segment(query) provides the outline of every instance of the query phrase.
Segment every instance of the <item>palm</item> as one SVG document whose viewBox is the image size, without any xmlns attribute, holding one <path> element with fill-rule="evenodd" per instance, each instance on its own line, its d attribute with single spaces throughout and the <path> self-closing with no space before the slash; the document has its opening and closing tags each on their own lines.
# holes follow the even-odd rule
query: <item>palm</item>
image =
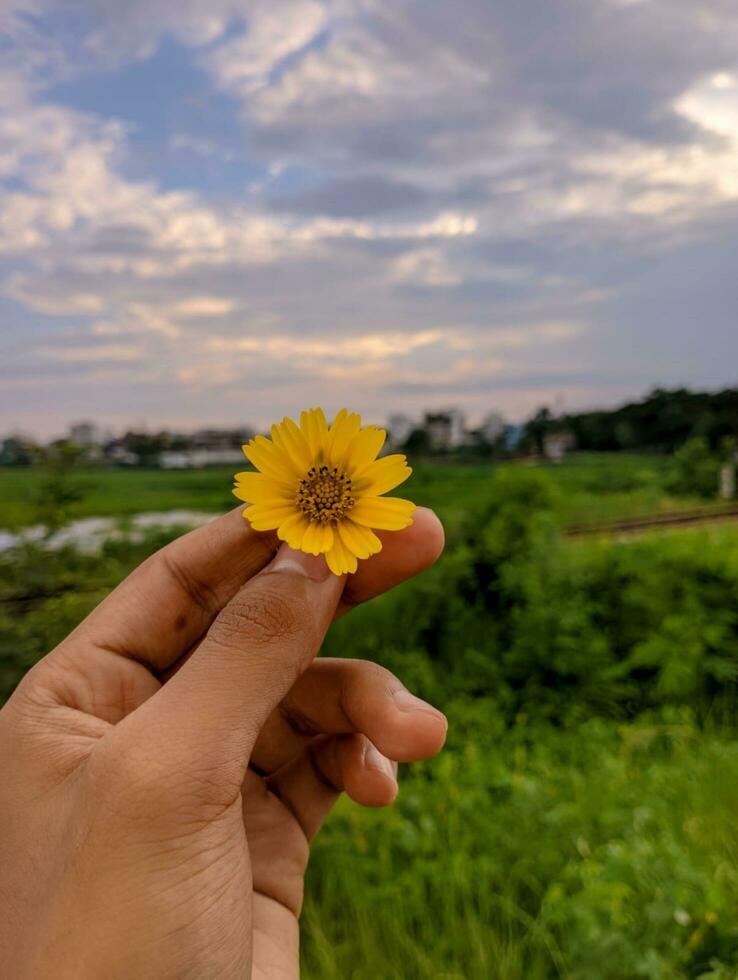
<svg viewBox="0 0 738 980">
<path fill-rule="evenodd" d="M 303 880 L 309 855 L 307 838 L 296 818 L 277 796 L 268 790 L 263 779 L 250 772 L 244 784 L 243 801 L 243 823 L 250 856 L 253 881 L 253 977 L 275 980 L 297 976 L 296 952 L 298 939 L 298 918 L 302 902 Z"/>
<path fill-rule="evenodd" d="M 17 976 L 247 977 L 250 963 L 256 978 L 290 980 L 298 976 L 298 920 L 310 842 L 342 790 L 362 805 L 379 806 L 391 802 L 397 790 L 393 760 L 410 762 L 436 753 L 446 729 L 440 713 L 411 697 L 394 676 L 369 662 L 312 660 L 331 617 L 407 578 L 436 558 L 441 530 L 431 514 L 420 511 L 415 523 L 350 581 L 313 579 L 285 571 L 272 577 L 258 575 L 274 554 L 276 541 L 250 532 L 236 512 L 179 540 L 144 564 L 54 651 L 29 673 L 0 717 L 0 755 L 14 761 L 0 790 L 5 868 L 0 884 L 15 904 L 0 937 L 18 965 Z M 37 968 L 28 973 L 29 951 L 33 949 Z M 39 920 L 34 911 L 42 905 L 48 912 Z M 59 972 L 62 963 L 77 972 Z"/>
</svg>

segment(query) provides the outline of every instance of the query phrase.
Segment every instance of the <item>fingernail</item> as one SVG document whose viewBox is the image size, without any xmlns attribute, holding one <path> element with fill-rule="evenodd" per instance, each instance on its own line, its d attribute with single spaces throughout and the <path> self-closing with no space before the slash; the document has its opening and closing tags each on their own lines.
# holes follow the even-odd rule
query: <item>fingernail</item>
<svg viewBox="0 0 738 980">
<path fill-rule="evenodd" d="M 394 692 L 393 698 L 394 702 L 398 709 L 404 712 L 421 712 L 431 713 L 441 719 L 447 724 L 447 721 L 443 713 L 430 704 L 415 696 L 405 689 Z"/>
<path fill-rule="evenodd" d="M 317 582 L 324 582 L 331 574 L 323 555 L 314 556 L 291 548 L 286 544 L 282 544 L 273 560 L 268 567 L 268 571 L 288 572 L 306 577 Z"/>
<path fill-rule="evenodd" d="M 394 781 L 396 781 L 394 769 L 392 763 L 378 751 L 374 745 L 369 743 L 366 750 L 364 758 L 364 762 L 366 769 L 379 772 L 387 776 Z"/>
</svg>

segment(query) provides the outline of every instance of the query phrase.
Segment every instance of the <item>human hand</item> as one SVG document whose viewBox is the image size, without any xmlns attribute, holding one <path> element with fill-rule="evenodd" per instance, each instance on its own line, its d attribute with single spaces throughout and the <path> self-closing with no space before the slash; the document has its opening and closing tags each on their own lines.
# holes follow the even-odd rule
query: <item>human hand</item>
<svg viewBox="0 0 738 980">
<path fill-rule="evenodd" d="M 342 789 L 364 806 L 388 805 L 397 794 L 396 763 L 429 757 L 441 749 L 446 721 L 436 710 L 412 697 L 391 674 L 374 664 L 347 660 L 314 660 L 330 622 L 354 605 L 394 586 L 433 562 L 442 549 L 443 533 L 433 513 L 420 509 L 409 529 L 384 536 L 384 549 L 348 580 L 328 574 L 324 561 L 281 547 L 273 535 L 253 532 L 236 511 L 177 540 L 145 562 L 61 644 L 29 672 L 0 714 L 0 756 L 4 759 L 0 793 L 0 946 L 4 977 L 53 980 L 288 978 L 298 977 L 298 919 L 309 844 Z"/>
</svg>

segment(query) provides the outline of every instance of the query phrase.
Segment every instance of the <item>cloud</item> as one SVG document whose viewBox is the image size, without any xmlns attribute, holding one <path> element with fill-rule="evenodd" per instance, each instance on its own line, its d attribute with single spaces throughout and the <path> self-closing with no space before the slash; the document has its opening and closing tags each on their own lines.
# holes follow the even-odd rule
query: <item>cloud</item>
<svg viewBox="0 0 738 980">
<path fill-rule="evenodd" d="M 463 280 L 461 276 L 452 270 L 439 249 L 423 248 L 401 254 L 393 263 L 393 274 L 397 281 L 432 287 L 448 287 L 460 285 Z"/>
<path fill-rule="evenodd" d="M 316 0 L 280 0 L 279 5 L 252 4 L 244 32 L 218 46 L 203 61 L 220 87 L 246 97 L 267 86 L 272 72 L 287 59 L 305 49 L 329 24 L 330 16 L 326 5 Z"/>
<path fill-rule="evenodd" d="M 109 397 L 124 412 L 124 370 L 142 412 L 158 413 L 186 387 L 188 412 L 244 411 L 258 422 L 302 399 L 352 400 L 380 413 L 391 400 L 417 408 L 437 390 L 477 407 L 498 396 L 510 410 L 567 386 L 585 399 L 601 384 L 609 394 L 683 376 L 719 384 L 721 365 L 684 341 L 696 320 L 669 300 L 692 262 L 711 282 L 700 318 L 737 357 L 724 312 L 735 307 L 727 271 L 720 282 L 710 275 L 738 217 L 738 26 L 732 0 L 592 0 L 588 3 L 484 0 L 432 5 L 418 0 L 186 0 L 176 5 L 159 0 L 77 0 L 58 12 L 49 0 L 0 0 L 0 22 L 10 38 L 0 77 L 0 303 L 10 311 L 0 330 L 13 341 L 5 372 L 31 386 L 35 376 L 71 399 L 80 379 L 114 378 Z M 163 125 L 123 96 L 144 59 L 149 78 L 170 70 L 172 46 L 198 79 L 197 111 L 186 87 Z M 669 364 L 658 347 L 690 351 L 682 362 Z M 86 77 L 84 99 L 57 83 Z M 643 357 L 617 352 L 624 336 Z M 668 267 L 678 283 L 659 278 Z"/>
<path fill-rule="evenodd" d="M 209 340 L 208 347 L 216 351 L 239 352 L 266 354 L 277 359 L 288 359 L 307 357 L 319 360 L 363 361 L 412 353 L 419 348 L 444 340 L 443 332 L 435 330 L 404 334 L 369 334 L 353 338 L 336 339 L 331 337 L 310 339 L 304 339 L 287 336 L 236 338 L 213 337 Z"/>
<path fill-rule="evenodd" d="M 378 175 L 368 175 L 363 177 L 329 180 L 296 192 L 272 195 L 267 201 L 274 210 L 303 214 L 358 218 L 417 209 L 429 203 L 429 195 L 413 184 L 386 179 Z"/>
<path fill-rule="evenodd" d="M 139 361 L 143 359 L 143 351 L 139 347 L 124 345 L 110 345 L 98 347 L 41 347 L 38 351 L 38 355 L 43 358 L 49 358 L 58 362 L 80 364 L 85 364 L 101 362 L 124 362 Z"/>
</svg>

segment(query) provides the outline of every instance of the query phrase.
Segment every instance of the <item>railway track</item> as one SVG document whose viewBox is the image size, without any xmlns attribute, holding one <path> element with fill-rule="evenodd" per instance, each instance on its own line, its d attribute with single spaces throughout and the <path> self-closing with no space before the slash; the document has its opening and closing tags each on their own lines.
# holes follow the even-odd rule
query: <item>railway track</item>
<svg viewBox="0 0 738 980">
<path fill-rule="evenodd" d="M 738 504 L 732 504 L 717 508 L 702 508 L 683 511 L 675 511 L 641 517 L 605 522 L 571 524 L 566 531 L 567 536 L 571 538 L 606 536 L 620 536 L 635 535 L 651 531 L 703 525 L 717 523 L 738 521 Z"/>
</svg>

